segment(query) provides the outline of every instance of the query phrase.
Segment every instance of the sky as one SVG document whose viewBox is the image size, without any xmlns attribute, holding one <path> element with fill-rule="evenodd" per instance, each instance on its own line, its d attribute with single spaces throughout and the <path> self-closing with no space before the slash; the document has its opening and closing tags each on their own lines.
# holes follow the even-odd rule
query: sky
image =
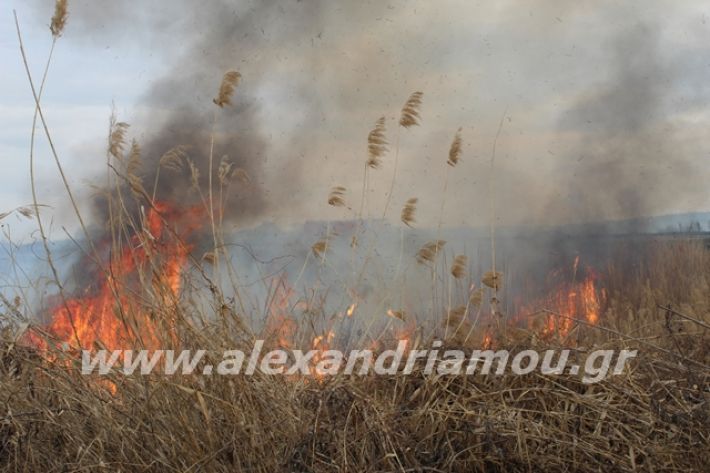
<svg viewBox="0 0 710 473">
<path fill-rule="evenodd" d="M 397 177 L 388 218 L 395 222 L 406 199 L 418 197 L 417 226 L 486 225 L 492 195 L 500 223 L 545 224 L 599 220 L 710 210 L 709 165 L 710 5 L 697 1 L 453 1 L 364 1 L 284 0 L 199 2 L 190 0 L 144 2 L 69 0 L 69 19 L 64 33 L 57 43 L 42 104 L 58 154 L 87 217 L 99 226 L 101 217 L 92 211 L 92 195 L 99 193 L 106 179 L 106 143 L 110 113 L 131 124 L 130 137 L 143 145 L 148 167 L 173 145 L 192 144 L 196 163 L 205 157 L 203 134 L 175 132 L 176 124 L 209 133 L 215 106 L 211 102 L 224 71 L 236 68 L 242 75 L 232 109 L 216 113 L 216 151 L 253 173 L 251 190 L 234 201 L 234 229 L 266 222 L 297 224 L 307 220 L 353 218 L 360 208 L 368 133 L 379 116 L 386 116 L 389 150 L 380 169 L 369 171 L 365 216 L 381 217 L 394 170 L 394 152 L 399 142 Z M 29 144 L 34 104 L 19 51 L 12 10 L 17 11 L 33 78 L 39 79 L 52 41 L 48 26 L 54 5 L 51 0 L 9 0 L 0 5 L 0 61 L 3 83 L 0 93 L 0 213 L 30 203 Z M 42 129 L 37 129 L 37 185 L 43 214 L 52 222 L 53 238 L 76 232 L 76 219 L 72 214 Z M 402 105 L 413 91 L 424 92 L 420 125 L 406 130 L 396 126 Z M 32 238 L 33 222 L 13 214 L 1 221 L 16 239 Z M 449 144 L 460 127 L 463 144 L 461 162 L 454 168 L 447 167 Z M 327 206 L 328 191 L 338 185 L 346 187 L 347 209 Z M 164 189 L 182 189 L 187 183 L 169 176 Z M 494 165 L 490 157 L 500 125 Z"/>
</svg>

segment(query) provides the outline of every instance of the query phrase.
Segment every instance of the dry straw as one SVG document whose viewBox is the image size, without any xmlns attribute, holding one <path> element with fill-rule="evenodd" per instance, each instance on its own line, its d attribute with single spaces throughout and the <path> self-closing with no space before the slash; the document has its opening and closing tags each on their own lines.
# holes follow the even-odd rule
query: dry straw
<svg viewBox="0 0 710 473">
<path fill-rule="evenodd" d="M 231 99 L 235 89 L 238 84 L 241 77 L 240 73 L 236 71 L 229 71 L 224 74 L 220 87 L 218 95 L 213 101 L 213 102 L 220 107 L 231 104 Z"/>
<path fill-rule="evenodd" d="M 412 225 L 415 221 L 416 206 L 418 202 L 418 198 L 414 197 L 407 200 L 402 210 L 401 215 L 401 220 L 406 226 L 412 227 Z"/>
</svg>

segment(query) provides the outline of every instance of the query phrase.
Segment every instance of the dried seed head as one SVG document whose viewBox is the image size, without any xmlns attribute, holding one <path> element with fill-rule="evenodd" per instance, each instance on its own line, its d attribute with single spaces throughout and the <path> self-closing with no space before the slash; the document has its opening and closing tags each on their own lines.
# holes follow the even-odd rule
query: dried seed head
<svg viewBox="0 0 710 473">
<path fill-rule="evenodd" d="M 311 248 L 315 256 L 320 257 L 324 257 L 327 251 L 328 247 L 328 242 L 327 238 L 324 238 L 314 243 Z"/>
<path fill-rule="evenodd" d="M 434 262 L 438 254 L 445 244 L 446 242 L 443 240 L 434 240 L 427 243 L 418 251 L 417 256 L 417 260 L 420 264 L 424 264 L 428 262 Z"/>
<path fill-rule="evenodd" d="M 465 319 L 466 314 L 467 310 L 466 306 L 460 306 L 451 309 L 446 316 L 443 321 L 443 325 L 455 328 L 460 325 Z"/>
<path fill-rule="evenodd" d="M 55 38 L 60 37 L 62 33 L 67 21 L 68 13 L 68 4 L 67 0 L 56 0 L 54 14 L 51 20 L 50 29 L 52 34 Z"/>
<path fill-rule="evenodd" d="M 462 149 L 462 142 L 460 132 L 461 134 L 461 128 L 459 128 L 456 134 L 452 143 L 449 152 L 449 156 L 447 164 L 453 167 L 455 167 L 459 162 Z"/>
<path fill-rule="evenodd" d="M 127 175 L 136 174 L 140 171 L 141 163 L 142 163 L 141 156 L 141 150 L 140 146 L 135 139 L 131 141 L 131 146 L 129 150 L 127 163 L 126 166 Z"/>
<path fill-rule="evenodd" d="M 35 214 L 35 210 L 29 207 L 20 207 L 15 210 L 19 213 L 24 217 L 27 218 L 31 218 L 36 215 Z"/>
<path fill-rule="evenodd" d="M 227 155 L 223 155 L 220 161 L 220 164 L 218 168 L 218 178 L 221 185 L 227 185 L 228 181 L 231 176 L 233 169 L 233 163 L 229 161 L 228 157 Z"/>
<path fill-rule="evenodd" d="M 412 227 L 412 223 L 416 221 L 415 219 L 416 205 L 419 199 L 415 198 L 411 198 L 407 200 L 407 201 L 401 212 L 401 220 L 406 226 Z"/>
<path fill-rule="evenodd" d="M 190 171 L 190 178 L 192 187 L 199 190 L 199 182 L 200 174 L 199 170 L 191 159 L 187 160 L 188 167 Z"/>
<path fill-rule="evenodd" d="M 374 169 L 378 168 L 381 164 L 381 158 L 388 150 L 387 144 L 388 145 L 385 134 L 385 116 L 378 118 L 374 128 L 370 132 L 368 136 L 368 156 L 367 166 L 368 166 Z"/>
<path fill-rule="evenodd" d="M 457 279 L 460 279 L 465 276 L 466 272 L 467 260 L 467 256 L 463 255 L 457 255 L 454 259 L 452 266 L 451 271 L 452 276 Z"/>
<path fill-rule="evenodd" d="M 482 279 L 482 283 L 488 287 L 496 290 L 500 289 L 502 282 L 502 272 L 497 272 L 489 271 L 484 274 Z"/>
<path fill-rule="evenodd" d="M 108 152 L 115 158 L 120 161 L 123 157 L 122 155 L 125 145 L 125 136 L 130 124 L 123 122 L 112 122 L 110 130 L 109 139 Z"/>
<path fill-rule="evenodd" d="M 342 207 L 346 206 L 345 202 L 344 197 L 346 190 L 346 188 L 341 186 L 337 186 L 332 188 L 328 198 L 328 204 L 332 206 L 338 207 Z"/>
<path fill-rule="evenodd" d="M 232 177 L 238 180 L 244 184 L 249 184 L 251 181 L 249 175 L 245 169 L 241 168 L 236 168 L 231 172 L 231 177 Z"/>
<path fill-rule="evenodd" d="M 484 291 L 483 288 L 480 288 L 473 290 L 473 285 L 469 295 L 469 305 L 473 307 L 479 307 L 483 300 Z"/>
<path fill-rule="evenodd" d="M 210 264 L 214 265 L 216 260 L 215 253 L 213 252 L 207 252 L 203 254 L 202 259 L 204 261 Z"/>
<path fill-rule="evenodd" d="M 387 309 L 387 315 L 390 317 L 398 319 L 402 321 L 405 321 L 405 312 L 403 311 L 395 311 L 391 309 Z"/>
<path fill-rule="evenodd" d="M 213 101 L 213 102 L 220 107 L 231 104 L 231 99 L 235 89 L 238 84 L 241 77 L 240 73 L 236 71 L 229 71 L 224 74 L 220 87 L 218 95 Z"/>
<path fill-rule="evenodd" d="M 401 111 L 401 115 L 399 123 L 401 127 L 407 128 L 419 124 L 420 116 L 419 111 L 422 101 L 423 93 L 418 91 L 411 94 Z"/>
<path fill-rule="evenodd" d="M 186 152 L 189 147 L 185 145 L 179 145 L 173 148 L 172 148 L 162 155 L 159 161 L 159 166 L 160 166 L 175 172 L 181 172 L 188 157 Z"/>
</svg>

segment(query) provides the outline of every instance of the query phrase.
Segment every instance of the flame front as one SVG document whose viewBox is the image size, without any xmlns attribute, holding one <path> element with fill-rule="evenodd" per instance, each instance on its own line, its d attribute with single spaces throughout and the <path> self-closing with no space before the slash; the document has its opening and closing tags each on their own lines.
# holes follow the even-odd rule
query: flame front
<svg viewBox="0 0 710 473">
<path fill-rule="evenodd" d="M 57 304 L 51 311 L 51 319 L 45 330 L 50 337 L 45 338 L 35 333 L 29 334 L 30 342 L 41 348 L 48 348 L 48 339 L 54 346 L 67 347 L 73 350 L 103 348 L 111 350 L 132 348 L 136 346 L 150 350 L 161 348 L 165 342 L 176 340 L 174 318 L 169 315 L 170 309 L 175 307 L 181 286 L 181 276 L 191 247 L 182 240 L 199 226 L 199 211 L 195 208 L 178 210 L 166 203 L 155 203 L 145 216 L 141 231 L 136 233 L 124 249 L 98 272 L 99 278 L 91 295 L 69 298 Z M 175 225 L 179 230 L 168 231 L 167 225 Z M 148 309 L 153 306 L 161 309 L 154 311 Z"/>
</svg>

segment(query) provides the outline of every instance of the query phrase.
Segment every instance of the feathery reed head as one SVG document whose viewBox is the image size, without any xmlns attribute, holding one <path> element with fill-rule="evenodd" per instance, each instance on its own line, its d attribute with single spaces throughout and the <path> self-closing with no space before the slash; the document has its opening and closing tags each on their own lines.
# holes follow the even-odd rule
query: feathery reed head
<svg viewBox="0 0 710 473">
<path fill-rule="evenodd" d="M 418 201 L 418 198 L 409 198 L 401 211 L 401 220 L 406 226 L 412 227 L 412 223 L 416 221 L 415 219 L 416 205 Z"/>
<path fill-rule="evenodd" d="M 466 275 L 466 268 L 468 259 L 466 255 L 457 255 L 454 259 L 451 269 L 451 274 L 455 279 L 460 279 Z"/>
<path fill-rule="evenodd" d="M 387 146 L 388 144 L 385 134 L 385 116 L 378 118 L 374 128 L 370 132 L 368 136 L 368 156 L 367 166 L 368 166 L 374 169 L 378 168 L 381 164 L 381 158 L 388 150 Z"/>
<path fill-rule="evenodd" d="M 328 204 L 332 206 L 338 207 L 342 207 L 346 206 L 345 202 L 344 197 L 346 190 L 346 188 L 341 186 L 336 186 L 332 188 L 328 198 Z"/>
<path fill-rule="evenodd" d="M 54 14 L 51 20 L 50 29 L 52 34 L 55 38 L 60 37 L 65 27 L 68 15 L 68 0 L 56 0 Z"/>
<path fill-rule="evenodd" d="M 452 308 L 445 313 L 446 317 L 442 321 L 444 326 L 455 328 L 463 323 L 467 314 L 467 306 L 457 306 L 459 307 Z"/>
<path fill-rule="evenodd" d="M 418 251 L 417 256 L 417 260 L 420 264 L 424 264 L 428 262 L 434 262 L 438 254 L 445 244 L 447 242 L 443 240 L 434 240 L 429 242 L 428 242 Z"/>
<path fill-rule="evenodd" d="M 420 119 L 419 110 L 422 102 L 423 92 L 418 91 L 411 94 L 401 111 L 401 115 L 399 125 L 405 128 L 408 128 L 419 124 Z"/>
<path fill-rule="evenodd" d="M 120 161 L 123 159 L 122 153 L 125 146 L 125 136 L 130 124 L 123 122 L 114 122 L 112 121 L 110 130 L 108 152 L 115 158 Z"/>
<path fill-rule="evenodd" d="M 21 215 L 26 218 L 31 218 L 36 215 L 36 211 L 30 207 L 23 206 L 17 208 L 16 211 L 17 212 Z"/>
<path fill-rule="evenodd" d="M 229 159 L 227 155 L 223 155 L 220 161 L 218 169 L 218 177 L 220 184 L 224 186 L 228 183 L 230 177 L 231 177 L 233 169 L 233 163 Z"/>
<path fill-rule="evenodd" d="M 251 179 L 248 173 L 245 169 L 241 168 L 236 168 L 232 170 L 230 177 L 237 179 L 239 181 L 244 184 L 249 184 L 251 183 Z"/>
<path fill-rule="evenodd" d="M 189 147 L 186 145 L 177 145 L 162 155 L 159 161 L 159 166 L 175 172 L 180 172 L 184 167 L 184 165 L 188 158 L 186 151 Z"/>
<path fill-rule="evenodd" d="M 447 162 L 448 165 L 454 167 L 458 164 L 462 150 L 461 128 L 459 128 L 455 135 L 454 139 L 451 144 L 449 152 L 449 156 Z"/>
<path fill-rule="evenodd" d="M 390 309 L 389 308 L 386 312 L 387 316 L 398 319 L 402 321 L 405 321 L 405 312 L 403 311 L 397 311 Z"/>
<path fill-rule="evenodd" d="M 231 99 L 235 89 L 238 84 L 241 77 L 240 73 L 236 71 L 229 71 L 224 74 L 220 87 L 218 95 L 213 101 L 214 103 L 220 107 L 231 104 Z"/>
<path fill-rule="evenodd" d="M 191 186 L 195 189 L 199 189 L 199 184 L 200 172 L 199 170 L 191 159 L 188 159 L 187 162 L 190 173 Z"/>
<path fill-rule="evenodd" d="M 502 273 L 497 271 L 495 273 L 492 271 L 487 271 L 484 275 L 481 282 L 488 287 L 496 290 L 500 289 L 502 282 Z"/>
<path fill-rule="evenodd" d="M 472 291 L 469 296 L 469 305 L 473 307 L 479 307 L 481 304 L 483 300 L 483 294 L 484 296 L 483 288 L 479 288 L 477 289 Z"/>
<path fill-rule="evenodd" d="M 322 238 L 312 245 L 311 249 L 314 255 L 317 257 L 323 258 L 327 252 L 328 246 L 328 238 Z"/>
</svg>

